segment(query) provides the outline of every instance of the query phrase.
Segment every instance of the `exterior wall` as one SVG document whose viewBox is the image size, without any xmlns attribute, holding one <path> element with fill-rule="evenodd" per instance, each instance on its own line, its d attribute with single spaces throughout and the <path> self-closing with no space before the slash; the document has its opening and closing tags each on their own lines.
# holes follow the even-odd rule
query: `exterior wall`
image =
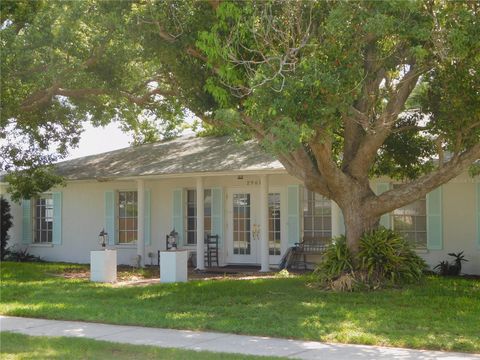
<svg viewBox="0 0 480 360">
<path fill-rule="evenodd" d="M 465 258 L 469 261 L 462 263 L 462 273 L 467 274 L 475 274 L 480 275 L 480 242 L 477 246 L 477 235 L 476 202 L 476 182 L 480 180 L 472 178 L 468 174 L 463 174 L 447 183 L 442 186 L 442 225 L 443 236 L 441 250 L 423 249 L 416 251 L 424 259 L 432 270 L 440 261 L 447 260 L 452 263 L 453 258 L 448 253 L 464 251 Z M 385 184 L 389 183 L 389 179 L 383 178 L 378 181 Z M 390 226 L 394 222 L 390 218 L 387 222 Z M 374 190 L 377 186 L 373 184 Z"/>
<path fill-rule="evenodd" d="M 478 235 L 475 216 L 476 212 L 476 196 L 475 181 L 466 175 L 456 178 L 449 183 L 443 185 L 443 250 L 428 250 L 424 253 L 420 254 L 432 267 L 437 265 L 441 260 L 447 260 L 450 262 L 454 259 L 448 255 L 448 253 L 464 251 L 465 258 L 469 261 L 462 263 L 462 273 L 469 274 L 480 274 L 480 246 L 477 245 L 476 239 Z"/>
<path fill-rule="evenodd" d="M 106 191 L 119 190 L 137 190 L 136 181 L 111 181 L 107 182 L 87 181 L 69 182 L 65 188 L 53 189 L 63 193 L 62 225 L 62 245 L 29 244 L 29 252 L 50 261 L 61 261 L 79 263 L 90 263 L 90 251 L 101 249 L 97 235 L 105 226 L 105 204 L 104 195 Z M 447 253 L 463 251 L 469 261 L 463 264 L 463 273 L 480 274 L 480 246 L 477 242 L 476 197 L 476 179 L 463 175 L 443 186 L 443 245 L 441 250 L 425 250 L 419 253 L 432 268 L 442 260 L 450 260 Z M 173 229 L 172 214 L 172 191 L 179 188 L 195 189 L 196 183 L 195 178 L 182 178 L 145 180 L 145 189 L 151 190 L 151 244 L 145 247 L 145 264 L 157 263 L 157 251 L 165 249 L 165 236 Z M 229 188 L 259 189 L 259 175 L 246 175 L 241 179 L 232 175 L 205 177 L 204 188 L 222 187 L 225 195 Z M 280 191 L 282 207 L 282 252 L 288 247 L 286 236 L 288 232 L 286 228 L 287 212 L 285 208 L 287 185 L 300 184 L 296 179 L 288 175 L 269 175 L 269 191 Z M 22 210 L 20 205 L 11 203 L 14 225 L 10 232 L 9 246 L 16 244 L 22 247 Z M 118 250 L 118 264 L 134 264 L 137 251 L 135 244 L 111 246 Z M 225 239 L 223 238 L 220 253 L 220 263 L 225 265 Z M 227 233 L 226 225 L 229 208 L 225 202 L 224 207 L 224 238 Z M 0 193 L 5 194 L 5 186 L 0 184 Z M 186 246 L 193 252 L 196 246 Z M 154 257 L 147 257 L 150 252 Z"/>
<path fill-rule="evenodd" d="M 67 187 L 63 188 L 56 188 L 51 191 L 61 191 L 63 195 L 62 208 L 62 242 L 60 245 L 44 244 L 31 244 L 27 246 L 30 253 L 49 261 L 59 261 L 79 263 L 90 263 L 90 250 L 100 250 L 101 248 L 98 239 L 98 235 L 104 226 L 104 191 L 108 190 L 109 186 L 105 183 L 93 182 L 78 182 L 74 183 L 69 183 Z M 16 225 L 10 232 L 11 239 L 8 245 L 26 246 L 22 244 L 22 212 L 20 204 L 15 204 L 15 210 L 14 221 Z M 119 263 L 125 263 L 126 252 L 119 251 Z"/>
<path fill-rule="evenodd" d="M 61 191 L 63 195 L 62 222 L 62 245 L 42 244 L 32 244 L 28 245 L 29 252 L 48 261 L 59 261 L 77 263 L 90 263 L 90 250 L 101 250 L 98 235 L 105 226 L 105 204 L 104 195 L 106 191 L 118 190 L 133 191 L 138 189 L 135 181 L 112 181 L 106 182 L 88 181 L 69 182 L 66 187 L 53 189 L 51 191 Z M 193 178 L 184 178 L 145 180 L 145 189 L 151 190 L 151 244 L 145 246 L 145 261 L 147 265 L 157 263 L 157 251 L 165 249 L 165 236 L 173 229 L 172 214 L 172 195 L 174 188 L 195 189 L 197 181 Z M 247 175 L 240 179 L 235 176 L 217 176 L 205 177 L 204 188 L 222 187 L 225 195 L 227 188 L 259 189 L 259 175 Z M 12 210 L 15 226 L 11 229 L 9 246 L 15 245 L 25 247 L 22 243 L 22 210 L 20 204 L 12 204 Z M 135 264 L 137 251 L 136 244 L 108 246 L 117 250 L 119 264 Z M 269 179 L 270 187 L 275 189 L 282 188 L 292 184 L 298 184 L 297 180 L 287 175 L 271 175 Z M 226 256 L 223 245 L 219 252 L 220 263 L 224 265 Z M 224 224 L 228 215 L 228 207 L 224 205 Z M 286 249 L 286 239 L 282 239 L 282 250 Z M 183 247 L 195 252 L 195 245 Z M 283 215 L 282 222 L 287 221 Z M 286 200 L 282 196 L 282 204 Z M 225 244 L 224 238 L 221 244 Z M 153 256 L 149 257 L 150 252 Z"/>
</svg>

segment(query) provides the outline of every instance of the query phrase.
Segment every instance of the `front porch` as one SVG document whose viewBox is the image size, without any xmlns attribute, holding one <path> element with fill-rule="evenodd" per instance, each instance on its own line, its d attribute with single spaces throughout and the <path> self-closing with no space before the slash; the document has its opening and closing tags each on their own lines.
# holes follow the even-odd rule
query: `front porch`
<svg viewBox="0 0 480 360">
<path fill-rule="evenodd" d="M 172 189 L 172 226 L 160 236 L 158 253 L 171 247 L 169 234 L 174 236 L 173 242 L 176 248 L 189 251 L 189 257 L 194 256 L 191 262 L 199 272 L 214 266 L 221 267 L 234 264 L 259 266 L 255 271 L 268 272 L 271 265 L 275 266 L 280 259 L 281 251 L 286 249 L 286 218 L 280 219 L 280 192 L 278 196 L 277 219 L 268 219 L 272 206 L 269 202 L 269 174 L 264 173 L 248 177 L 244 181 L 242 176 L 193 176 L 188 179 L 189 183 L 195 182 L 195 189 L 188 186 Z M 146 265 L 146 249 L 151 241 L 146 239 L 152 236 L 145 229 L 150 226 L 146 220 L 150 215 L 148 210 L 154 203 L 150 198 L 144 195 L 149 187 L 158 187 L 161 183 L 147 179 L 136 179 L 137 192 L 138 226 L 136 248 L 138 263 L 142 267 Z M 271 222 L 276 220 L 277 233 L 272 245 L 271 226 Z M 215 241 L 202 241 L 208 237 L 212 235 Z M 277 247 L 272 258 L 272 246 Z M 181 179 L 186 183 L 187 179 Z M 150 251 L 147 257 L 151 257 Z"/>
<path fill-rule="evenodd" d="M 189 251 L 190 265 L 200 272 L 213 267 L 223 268 L 229 265 L 253 265 L 257 267 L 256 271 L 267 272 L 272 268 L 277 268 L 284 254 L 303 238 L 304 226 L 302 219 L 303 208 L 307 206 L 303 198 L 303 188 L 299 185 L 292 185 L 292 179 L 282 174 L 262 172 L 254 174 L 244 175 L 225 174 L 219 175 L 196 175 L 176 180 L 179 187 L 175 187 L 161 179 L 135 179 L 138 194 L 145 193 L 145 189 L 160 189 L 170 189 L 172 196 L 171 210 L 172 222 L 166 227 L 161 227 L 159 235 L 148 234 L 150 241 L 142 241 L 141 237 L 147 235 L 147 231 L 138 231 L 138 240 L 135 244 L 138 259 L 145 259 L 145 252 L 151 259 L 152 255 L 150 244 L 159 241 L 160 246 L 154 249 L 155 262 L 159 264 L 159 252 L 170 249 L 169 234 L 174 233 L 176 249 Z M 329 237 L 338 235 L 343 232 L 340 209 L 328 199 L 328 214 L 315 221 L 323 221 L 321 231 L 327 233 Z M 156 205 L 154 198 L 138 196 L 138 229 L 149 227 L 148 221 L 139 221 L 146 213 L 141 210 Z M 211 242 L 207 241 L 209 236 L 214 238 L 218 236 L 212 252 Z M 145 266 L 148 260 L 139 260 L 140 266 Z M 310 231 L 310 236 L 317 233 Z"/>
</svg>

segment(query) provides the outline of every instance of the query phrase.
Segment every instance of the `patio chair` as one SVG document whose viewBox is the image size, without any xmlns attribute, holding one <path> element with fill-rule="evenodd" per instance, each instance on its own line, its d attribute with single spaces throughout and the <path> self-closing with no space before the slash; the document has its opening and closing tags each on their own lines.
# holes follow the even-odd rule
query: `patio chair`
<svg viewBox="0 0 480 360">
<path fill-rule="evenodd" d="M 205 243 L 205 263 L 207 267 L 212 267 L 212 263 L 216 263 L 217 268 L 219 265 L 218 254 L 218 250 L 219 236 L 217 235 L 210 235 L 210 234 L 206 236 Z"/>
</svg>

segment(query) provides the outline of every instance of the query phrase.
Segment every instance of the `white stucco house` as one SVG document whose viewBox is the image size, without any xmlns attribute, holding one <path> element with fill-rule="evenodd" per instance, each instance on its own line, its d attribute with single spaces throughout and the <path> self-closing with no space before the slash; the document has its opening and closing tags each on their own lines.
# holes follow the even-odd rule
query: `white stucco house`
<svg viewBox="0 0 480 360">
<path fill-rule="evenodd" d="M 285 250 L 303 238 L 329 238 L 344 233 L 342 213 L 335 203 L 303 188 L 300 182 L 288 174 L 280 162 L 264 152 L 253 142 L 238 144 L 225 138 L 205 138 L 185 137 L 169 141 L 128 148 L 58 163 L 57 171 L 67 179 L 67 186 L 53 189 L 35 199 L 25 200 L 20 204 L 12 204 L 14 225 L 10 232 L 10 245 L 27 246 L 29 252 L 46 260 L 80 263 L 89 263 L 90 251 L 102 249 L 97 236 L 103 228 L 109 234 L 108 247 L 117 249 L 119 264 L 133 264 L 139 256 L 143 264 L 157 263 L 157 251 L 166 248 L 166 235 L 174 229 L 178 232 L 179 247 L 190 251 L 200 269 L 204 268 L 204 242 L 196 240 L 208 234 L 219 235 L 219 266 L 230 264 L 259 264 L 264 271 L 278 264 Z M 402 233 L 416 246 L 418 252 L 432 268 L 442 260 L 449 259 L 448 253 L 463 251 L 468 260 L 463 267 L 463 273 L 480 274 L 480 179 L 463 174 L 429 194 L 424 198 L 382 217 L 381 223 Z M 379 193 L 396 184 L 386 179 L 377 179 L 373 186 Z M 0 185 L 0 191 L 5 194 L 7 183 Z"/>
</svg>

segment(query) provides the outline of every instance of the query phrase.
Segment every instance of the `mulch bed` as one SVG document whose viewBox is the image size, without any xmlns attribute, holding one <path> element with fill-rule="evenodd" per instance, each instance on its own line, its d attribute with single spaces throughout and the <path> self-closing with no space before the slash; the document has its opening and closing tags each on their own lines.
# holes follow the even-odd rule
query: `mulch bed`
<svg viewBox="0 0 480 360">
<path fill-rule="evenodd" d="M 271 278 L 275 277 L 276 272 L 259 273 L 259 267 L 228 267 L 207 269 L 206 271 L 196 271 L 192 268 L 188 268 L 188 279 L 191 280 L 242 280 L 266 278 Z M 158 283 L 160 279 L 158 266 L 150 266 L 140 269 L 125 265 L 121 265 L 117 267 L 117 282 L 114 286 L 140 286 Z M 82 268 L 74 268 L 72 267 L 59 274 L 51 274 L 55 276 L 60 276 L 69 279 L 90 279 L 90 271 L 88 267 Z"/>
</svg>

